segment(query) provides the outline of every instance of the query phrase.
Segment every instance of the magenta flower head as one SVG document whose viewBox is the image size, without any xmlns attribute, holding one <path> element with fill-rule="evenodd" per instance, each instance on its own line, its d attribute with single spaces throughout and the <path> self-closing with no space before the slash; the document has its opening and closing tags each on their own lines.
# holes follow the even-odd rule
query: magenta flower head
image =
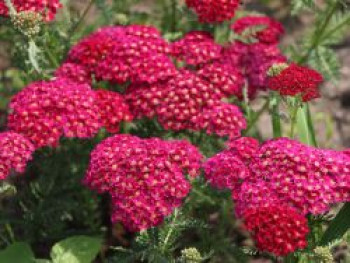
<svg viewBox="0 0 350 263">
<path fill-rule="evenodd" d="M 88 171 L 84 181 L 87 186 L 101 193 L 105 192 L 109 192 L 112 197 L 113 209 L 112 222 L 122 222 L 130 231 L 138 231 L 159 225 L 174 209 L 182 204 L 182 200 L 186 197 L 190 190 L 190 185 L 183 173 L 187 173 L 191 176 L 196 176 L 201 165 L 202 156 L 195 147 L 184 141 L 164 141 L 156 138 L 148 139 L 142 139 L 128 135 L 117 135 L 107 139 L 97 146 L 91 155 L 91 159 Z"/>
<path fill-rule="evenodd" d="M 23 173 L 26 167 L 27 163 L 32 159 L 32 155 L 35 149 L 31 142 L 26 138 L 20 134 L 12 132 L 4 132 L 0 134 L 0 181 L 5 179 L 11 174 L 11 170 L 19 173 Z"/>
<path fill-rule="evenodd" d="M 160 105 L 166 93 L 166 82 L 159 82 L 154 84 L 132 84 L 127 88 L 125 98 L 127 102 L 130 106 L 130 110 L 136 119 L 141 119 L 145 117 L 150 118 L 150 119 L 156 116 L 157 109 Z"/>
<path fill-rule="evenodd" d="M 221 102 L 221 103 L 212 107 L 205 108 L 203 111 L 193 122 L 197 124 L 199 130 L 201 129 L 205 130 L 209 134 L 216 134 L 219 136 L 227 136 L 230 138 L 235 138 L 241 136 L 241 131 L 246 128 L 246 121 L 243 114 L 240 109 L 236 106 L 231 104 Z"/>
<path fill-rule="evenodd" d="M 98 106 L 101 120 L 101 124 L 105 127 L 107 131 L 111 133 L 115 133 L 119 131 L 120 122 L 124 121 L 128 122 L 132 121 L 133 117 L 130 112 L 128 104 L 125 101 L 122 95 L 116 92 L 101 89 L 96 91 L 96 102 Z"/>
<path fill-rule="evenodd" d="M 240 34 L 245 37 L 253 37 L 261 43 L 272 44 L 277 44 L 280 38 L 284 33 L 284 29 L 281 23 L 269 17 L 265 16 L 247 16 L 237 20 L 231 27 L 235 33 Z"/>
<path fill-rule="evenodd" d="M 233 66 L 228 63 L 215 62 L 206 65 L 202 68 L 197 71 L 198 76 L 199 76 L 208 82 L 212 84 L 215 91 L 219 94 L 221 98 L 226 98 L 234 96 L 238 97 L 242 97 L 243 91 L 244 80 L 243 76 L 238 68 Z"/>
<path fill-rule="evenodd" d="M 257 139 L 250 137 L 241 137 L 241 138 L 229 140 L 226 144 L 229 151 L 239 155 L 238 156 L 247 163 L 249 163 L 253 157 L 254 157 L 260 146 L 259 142 Z"/>
<path fill-rule="evenodd" d="M 268 85 L 271 90 L 277 91 L 283 96 L 296 96 L 300 95 L 304 102 L 317 98 L 320 96 L 318 88 L 323 81 L 323 76 L 318 72 L 312 69 L 306 68 L 308 67 L 299 66 L 293 63 L 278 74 L 276 76 L 272 76 L 269 80 Z"/>
<path fill-rule="evenodd" d="M 220 103 L 220 98 L 213 88 L 211 84 L 200 78 L 200 77 L 188 70 L 183 70 L 176 76 L 168 81 L 166 85 L 166 91 L 161 104 L 157 109 L 157 115 L 159 123 L 166 129 L 171 129 L 177 131 L 187 129 L 194 130 L 198 130 L 198 118 L 205 108 L 211 107 Z"/>
<path fill-rule="evenodd" d="M 188 33 L 181 39 L 172 43 L 172 55 L 179 60 L 184 62 L 189 65 L 197 66 L 209 63 L 220 58 L 221 54 L 222 48 L 219 44 L 215 43 L 214 38 L 208 32 L 204 31 L 192 31 Z"/>
<path fill-rule="evenodd" d="M 240 158 L 236 154 L 226 150 L 210 158 L 205 162 L 203 166 L 205 173 L 205 177 L 212 186 L 219 189 L 228 189 L 235 193 L 241 190 L 241 183 L 250 176 L 250 172 L 248 168 Z"/>
<path fill-rule="evenodd" d="M 264 251 L 271 253 L 277 256 L 285 256 L 299 249 L 303 249 L 307 247 L 307 235 L 309 231 L 308 224 L 306 218 L 294 209 L 286 206 L 274 205 L 271 205 L 250 209 L 245 212 L 243 217 L 244 219 L 246 229 L 251 233 L 258 249 Z"/>
<path fill-rule="evenodd" d="M 87 69 L 83 66 L 79 64 L 66 62 L 68 63 L 63 63 L 55 72 L 54 74 L 56 78 L 66 78 L 72 81 L 82 84 L 88 84 L 90 85 L 92 81 L 91 76 L 91 75 Z"/>
<path fill-rule="evenodd" d="M 193 9 L 198 16 L 200 22 L 205 23 L 220 23 L 233 18 L 236 10 L 240 4 L 240 0 L 186 0 L 186 3 L 189 8 Z"/>
<path fill-rule="evenodd" d="M 350 197 L 350 158 L 342 152 L 331 150 L 314 148 L 286 138 L 282 138 L 265 142 L 258 151 L 257 155 L 248 166 L 253 173 L 253 180 L 264 180 L 283 202 L 294 207 L 303 214 L 311 213 L 316 215 L 326 212 L 331 204 L 335 203 L 348 201 Z"/>
<path fill-rule="evenodd" d="M 57 146 L 60 137 L 65 136 L 70 138 L 74 137 L 83 138 L 91 138 L 97 133 L 101 126 L 98 106 L 96 102 L 95 92 L 86 84 L 80 84 L 64 79 L 56 79 L 56 80 L 44 82 L 34 82 L 25 88 L 12 98 L 10 105 L 11 112 L 8 118 L 8 125 L 9 129 L 22 134 L 32 141 L 37 148 L 45 146 Z"/>
<path fill-rule="evenodd" d="M 51 1 L 43 0 L 11 0 L 12 3 L 17 12 L 28 11 L 33 11 L 41 14 L 44 20 L 48 22 L 54 19 L 56 15 L 58 9 L 62 7 L 62 5 L 59 0 L 49 0 Z M 0 16 L 7 16 L 9 15 L 9 11 L 7 5 L 6 5 L 4 0 L 0 0 Z"/>
</svg>

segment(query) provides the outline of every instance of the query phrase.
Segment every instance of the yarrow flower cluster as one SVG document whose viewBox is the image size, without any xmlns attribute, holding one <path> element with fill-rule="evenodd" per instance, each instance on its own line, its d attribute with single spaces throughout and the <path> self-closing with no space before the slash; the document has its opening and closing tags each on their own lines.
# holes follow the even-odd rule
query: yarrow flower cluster
<svg viewBox="0 0 350 263">
<path fill-rule="evenodd" d="M 278 256 L 284 256 L 299 249 L 303 249 L 307 247 L 307 243 L 306 238 L 309 231 L 307 220 L 304 216 L 300 215 L 295 209 L 286 206 L 270 205 L 270 206 L 248 209 L 245 212 L 243 217 L 245 222 L 245 226 L 252 234 L 259 250 L 266 251 Z"/>
<path fill-rule="evenodd" d="M 300 95 L 304 102 L 320 97 L 318 86 L 323 82 L 323 78 L 321 74 L 314 70 L 303 66 L 299 66 L 293 63 L 283 70 L 277 75 L 271 77 L 268 84 L 270 89 L 278 91 L 281 95 L 286 96 L 296 96 Z"/>
<path fill-rule="evenodd" d="M 231 27 L 235 33 L 243 35 L 243 37 L 254 37 L 257 41 L 261 43 L 272 44 L 277 44 L 280 38 L 284 33 L 284 29 L 281 23 L 270 18 L 265 16 L 246 16 L 235 21 L 235 22 Z"/>
<path fill-rule="evenodd" d="M 240 109 L 236 106 L 231 104 L 225 103 L 221 103 L 212 107 L 207 108 L 197 117 L 195 122 L 198 126 L 198 129 L 203 129 L 209 134 L 216 134 L 220 136 L 227 136 L 230 138 L 235 138 L 240 136 L 242 130 L 246 129 L 246 121 Z"/>
<path fill-rule="evenodd" d="M 26 167 L 28 161 L 32 160 L 32 154 L 35 149 L 31 142 L 26 138 L 20 134 L 12 132 L 4 132 L 0 134 L 0 180 L 4 180 L 9 176 L 12 170 L 19 173 L 23 173 Z"/>
<path fill-rule="evenodd" d="M 185 179 L 184 172 L 188 172 L 192 176 L 198 175 L 198 171 L 202 157 L 195 147 L 184 141 L 164 141 L 155 138 L 143 140 L 129 135 L 117 135 L 107 139 L 97 146 L 91 155 L 91 160 L 87 175 L 84 181 L 87 186 L 99 192 L 109 192 L 112 197 L 113 209 L 112 222 L 122 222 L 126 228 L 132 231 L 137 231 L 158 225 L 163 221 L 164 217 L 169 215 L 175 208 L 181 205 L 182 199 L 186 197 L 190 190 L 190 183 Z"/>
<path fill-rule="evenodd" d="M 80 64 L 91 70 L 98 80 L 102 80 L 120 84 L 130 81 L 140 83 L 154 83 L 160 80 L 163 80 L 176 73 L 175 66 L 167 55 L 170 51 L 169 45 L 161 36 L 157 28 L 144 26 L 133 25 L 131 26 L 122 26 L 106 27 L 87 37 L 81 41 L 71 49 L 67 61 Z"/>
<path fill-rule="evenodd" d="M 99 110 L 101 120 L 102 124 L 106 129 L 109 133 L 115 133 L 119 131 L 120 122 L 124 121 L 129 122 L 133 120 L 133 116 L 130 112 L 128 104 L 126 103 L 124 99 L 119 93 L 111 91 L 105 90 L 96 90 L 96 99 Z"/>
<path fill-rule="evenodd" d="M 252 211 L 256 214 L 260 214 L 260 210 L 269 209 L 273 206 L 278 207 L 288 206 L 302 216 L 309 214 L 319 215 L 329 210 L 331 204 L 350 201 L 350 156 L 343 152 L 325 149 L 314 148 L 300 143 L 294 140 L 283 138 L 268 141 L 259 146 L 256 140 L 251 138 L 241 138 L 237 140 L 233 140 L 228 143 L 229 148 L 222 152 L 208 159 L 204 165 L 205 177 L 215 187 L 221 189 L 228 189 L 232 191 L 232 197 L 235 202 L 235 210 L 237 215 L 245 219 L 247 211 Z M 271 239 L 270 247 L 262 245 L 261 249 L 280 255 L 294 251 L 299 246 L 292 246 L 284 252 L 273 250 L 280 246 L 276 239 Z M 269 233 L 277 233 L 269 229 Z M 264 240 L 268 240 L 265 235 Z M 262 240 L 257 240 L 259 244 Z M 272 214 L 276 214 L 270 210 Z"/>
<path fill-rule="evenodd" d="M 218 44 L 215 41 L 211 34 L 205 31 L 192 31 L 187 33 L 183 38 L 171 44 L 171 51 L 173 56 L 179 60 L 185 62 L 189 65 L 197 66 L 209 63 L 213 61 L 218 60 L 221 56 L 222 47 Z"/>
<path fill-rule="evenodd" d="M 187 6 L 195 11 L 199 18 L 200 22 L 215 23 L 220 23 L 233 18 L 234 14 L 240 3 L 240 0 L 186 0 Z"/>
<path fill-rule="evenodd" d="M 82 84 L 87 83 L 87 84 L 91 84 L 91 80 L 92 81 L 90 72 L 83 66 L 81 64 L 71 63 L 64 63 L 55 71 L 54 75 L 58 78 L 66 78 L 72 81 Z"/>
<path fill-rule="evenodd" d="M 64 79 L 56 79 L 56 80 L 45 82 L 34 82 L 13 97 L 10 104 L 11 113 L 8 117 L 8 128 L 24 135 L 32 141 L 37 148 L 45 146 L 57 146 L 59 139 L 63 135 L 67 137 L 90 138 L 96 134 L 100 128 L 100 122 L 99 109 L 96 103 L 95 92 L 86 84 L 80 84 Z"/>
<path fill-rule="evenodd" d="M 59 0 L 49 0 L 51 1 L 43 0 L 11 0 L 12 3 L 17 12 L 28 11 L 33 11 L 41 14 L 43 18 L 43 20 L 48 21 L 50 21 L 54 19 L 56 15 L 58 9 L 62 7 L 62 5 Z M 9 16 L 9 11 L 7 6 L 4 0 L 0 0 L 0 16 Z"/>
</svg>

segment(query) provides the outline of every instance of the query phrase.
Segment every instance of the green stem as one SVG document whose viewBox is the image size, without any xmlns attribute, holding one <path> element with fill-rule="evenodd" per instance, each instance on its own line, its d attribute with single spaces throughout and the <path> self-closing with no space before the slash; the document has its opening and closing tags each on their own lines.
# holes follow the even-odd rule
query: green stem
<svg viewBox="0 0 350 263">
<path fill-rule="evenodd" d="M 53 66 L 54 68 L 58 68 L 60 65 L 60 64 L 53 54 L 52 53 L 50 49 L 46 46 L 44 48 L 45 53 L 46 53 L 49 60 Z"/>
<path fill-rule="evenodd" d="M 306 108 L 307 120 L 309 129 L 311 136 L 311 142 L 313 146 L 317 147 L 318 145 L 317 139 L 316 136 L 313 122 L 309 105 L 307 102 L 305 106 Z"/>
<path fill-rule="evenodd" d="M 171 32 L 173 32 L 173 33 L 177 31 L 177 0 L 171 0 L 172 21 L 171 28 Z"/>
<path fill-rule="evenodd" d="M 295 128 L 297 120 L 297 116 L 299 108 L 299 105 L 294 105 L 292 109 L 291 110 L 290 116 L 291 122 L 290 138 L 292 138 L 293 139 L 295 135 Z"/>
<path fill-rule="evenodd" d="M 319 43 L 321 39 L 322 41 L 324 32 L 328 25 L 334 13 L 337 9 L 338 4 L 340 4 L 336 0 L 330 9 L 329 12 L 326 17 L 323 23 L 320 28 L 316 29 L 314 33 L 313 40 L 312 44 L 311 45 L 304 56 L 299 59 L 298 63 L 301 64 L 305 63 L 308 59 L 312 52 L 319 44 Z"/>
<path fill-rule="evenodd" d="M 165 252 L 166 250 L 167 245 L 169 240 L 171 236 L 174 231 L 175 225 L 176 225 L 175 223 L 177 219 L 177 217 L 179 213 L 178 209 L 175 209 L 174 213 L 174 217 L 171 223 L 171 226 L 168 232 L 166 238 L 165 236 L 164 242 L 162 247 L 162 251 Z"/>
<path fill-rule="evenodd" d="M 8 223 L 6 224 L 5 225 L 6 231 L 8 232 L 11 242 L 14 243 L 15 241 L 15 236 L 12 228 L 10 224 Z"/>
<path fill-rule="evenodd" d="M 68 39 L 72 39 L 71 38 L 73 35 L 85 18 L 93 5 L 96 0 L 90 0 L 88 4 L 82 14 L 79 19 L 72 27 L 68 32 L 69 32 Z"/>
<path fill-rule="evenodd" d="M 250 120 L 248 125 L 244 133 L 246 136 L 255 125 L 260 118 L 263 113 L 268 109 L 269 105 L 269 101 L 267 99 L 266 101 L 262 107 L 259 111 L 255 113 L 254 117 Z"/>
<path fill-rule="evenodd" d="M 276 138 L 282 137 L 282 132 L 281 121 L 279 111 L 280 99 L 278 95 L 273 95 L 272 99 L 273 99 L 271 118 L 272 118 L 273 133 L 273 137 Z"/>
</svg>

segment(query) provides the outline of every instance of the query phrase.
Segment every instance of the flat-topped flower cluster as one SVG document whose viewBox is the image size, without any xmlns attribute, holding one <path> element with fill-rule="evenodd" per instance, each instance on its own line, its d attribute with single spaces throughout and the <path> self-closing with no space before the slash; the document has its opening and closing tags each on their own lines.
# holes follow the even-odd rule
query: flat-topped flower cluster
<svg viewBox="0 0 350 263">
<path fill-rule="evenodd" d="M 318 215 L 328 211 L 331 204 L 350 201 L 350 153 L 313 148 L 287 138 L 271 140 L 261 144 L 256 139 L 241 137 L 241 132 L 248 127 L 243 111 L 229 102 L 233 97 L 237 101 L 256 97 L 261 92 L 268 90 L 277 92 L 282 96 L 299 96 L 304 102 L 319 97 L 318 85 L 324 80 L 315 70 L 289 63 L 278 47 L 279 39 L 285 31 L 280 23 L 266 16 L 249 16 L 238 19 L 231 27 L 236 36 L 235 42 L 219 45 L 209 32 L 193 30 L 174 42 L 168 42 L 155 27 L 142 25 L 112 26 L 102 28 L 84 38 L 72 47 L 63 64 L 55 71 L 52 80 L 31 83 L 11 99 L 6 132 L 0 134 L 0 179 L 5 179 L 15 172 L 23 172 L 34 151 L 43 147 L 58 147 L 61 137 L 74 138 L 92 138 L 103 128 L 110 133 L 118 133 L 121 123 L 146 118 L 156 120 L 165 131 L 178 131 L 188 130 L 228 138 L 227 149 L 210 158 L 202 165 L 203 157 L 197 148 L 186 141 L 166 141 L 159 138 L 142 139 L 129 135 L 115 135 L 101 142 L 93 151 L 84 184 L 99 193 L 108 193 L 112 201 L 112 222 L 122 222 L 130 231 L 139 231 L 158 225 L 179 206 L 190 191 L 191 185 L 188 179 L 199 175 L 202 167 L 209 182 L 214 188 L 231 190 L 237 216 L 244 219 L 246 227 L 253 235 L 259 249 L 279 255 L 284 255 L 307 246 L 306 237 L 309 230 L 305 216 L 309 214 Z M 221 1 L 217 0 L 197 1 L 186 0 L 187 5 L 196 11 L 202 22 L 221 22 L 232 18 L 239 1 Z M 44 5 L 44 1 L 18 1 L 13 5 L 20 10 L 33 10 L 43 15 L 47 21 L 53 19 L 59 5 L 57 0 Z M 0 0 L 0 15 L 8 15 L 7 7 Z M 112 91 L 100 88 L 100 81 L 116 88 Z"/>
</svg>

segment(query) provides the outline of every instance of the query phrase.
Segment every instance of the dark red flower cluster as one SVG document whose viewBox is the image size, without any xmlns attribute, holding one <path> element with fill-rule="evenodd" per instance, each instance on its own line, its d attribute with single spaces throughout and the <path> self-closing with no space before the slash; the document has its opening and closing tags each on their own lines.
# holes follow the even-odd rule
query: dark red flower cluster
<svg viewBox="0 0 350 263">
<path fill-rule="evenodd" d="M 49 0 L 51 1 L 43 0 L 11 0 L 12 3 L 17 12 L 28 11 L 32 11 L 40 13 L 45 21 L 50 21 L 54 19 L 56 15 L 58 9 L 62 7 L 62 5 L 59 0 Z M 7 5 L 6 5 L 4 0 L 0 0 L 0 16 L 7 16 L 9 15 L 9 11 Z"/>
<path fill-rule="evenodd" d="M 236 10 L 240 4 L 240 0 L 186 0 L 187 6 L 195 11 L 199 18 L 199 22 L 214 23 L 220 23 L 233 18 Z"/>
<path fill-rule="evenodd" d="M 190 185 L 183 173 L 188 173 L 195 177 L 198 173 L 202 157 L 196 148 L 185 141 L 165 141 L 155 138 L 143 140 L 129 135 L 118 135 L 109 138 L 98 145 L 91 155 L 91 159 L 88 172 L 84 181 L 87 186 L 99 192 L 109 192 L 112 197 L 113 209 L 112 222 L 122 222 L 130 231 L 138 231 L 159 225 L 174 209 L 182 204 L 182 200 L 186 197 L 190 190 Z"/>
<path fill-rule="evenodd" d="M 264 207 L 254 208 L 246 210 L 243 217 L 245 222 L 245 226 L 252 234 L 258 248 L 262 251 L 266 251 L 278 256 L 284 256 L 299 249 L 303 249 L 307 247 L 307 243 L 306 238 L 309 231 L 308 224 L 306 218 L 298 213 L 295 209 L 289 207 L 276 205 L 271 205 Z"/>
<path fill-rule="evenodd" d="M 286 96 L 296 96 L 300 95 L 305 102 L 319 97 L 320 96 L 318 88 L 321 83 L 323 82 L 323 78 L 321 74 L 314 70 L 303 66 L 299 66 L 293 63 L 283 70 L 277 75 L 270 78 L 268 84 L 270 89 L 278 91 L 281 95 Z"/>
<path fill-rule="evenodd" d="M 23 173 L 27 164 L 32 158 L 32 154 L 35 149 L 31 142 L 23 136 L 19 134 L 12 132 L 5 132 L 0 134 L 0 180 L 6 179 L 10 174 L 12 170 L 19 173 Z"/>
<path fill-rule="evenodd" d="M 218 60 L 221 56 L 222 48 L 219 44 L 215 43 L 215 41 L 211 34 L 205 31 L 192 31 L 188 33 L 181 39 L 172 43 L 171 47 L 172 49 L 172 55 L 178 59 L 178 60 L 186 62 L 189 65 L 198 66 L 209 63 L 215 60 Z"/>
<path fill-rule="evenodd" d="M 133 116 L 130 112 L 128 104 L 124 100 L 123 96 L 116 92 L 104 90 L 96 90 L 96 102 L 98 106 L 101 120 L 101 124 L 105 127 L 108 132 L 113 133 L 117 133 L 119 130 L 120 123 L 123 121 L 129 122 L 133 120 Z"/>
<path fill-rule="evenodd" d="M 269 17 L 263 16 L 247 16 L 234 21 L 236 22 L 231 26 L 235 33 L 240 34 L 244 37 L 253 37 L 261 43 L 272 44 L 277 44 L 280 38 L 284 33 L 284 29 L 281 23 Z"/>
<path fill-rule="evenodd" d="M 45 146 L 57 146 L 60 137 L 63 135 L 67 137 L 90 138 L 96 134 L 100 128 L 100 122 L 99 109 L 96 103 L 95 92 L 86 84 L 80 84 L 64 79 L 58 79 L 53 81 L 43 82 L 34 82 L 13 97 L 10 105 L 11 113 L 8 118 L 8 128 L 25 136 L 31 140 L 37 148 Z"/>
</svg>

